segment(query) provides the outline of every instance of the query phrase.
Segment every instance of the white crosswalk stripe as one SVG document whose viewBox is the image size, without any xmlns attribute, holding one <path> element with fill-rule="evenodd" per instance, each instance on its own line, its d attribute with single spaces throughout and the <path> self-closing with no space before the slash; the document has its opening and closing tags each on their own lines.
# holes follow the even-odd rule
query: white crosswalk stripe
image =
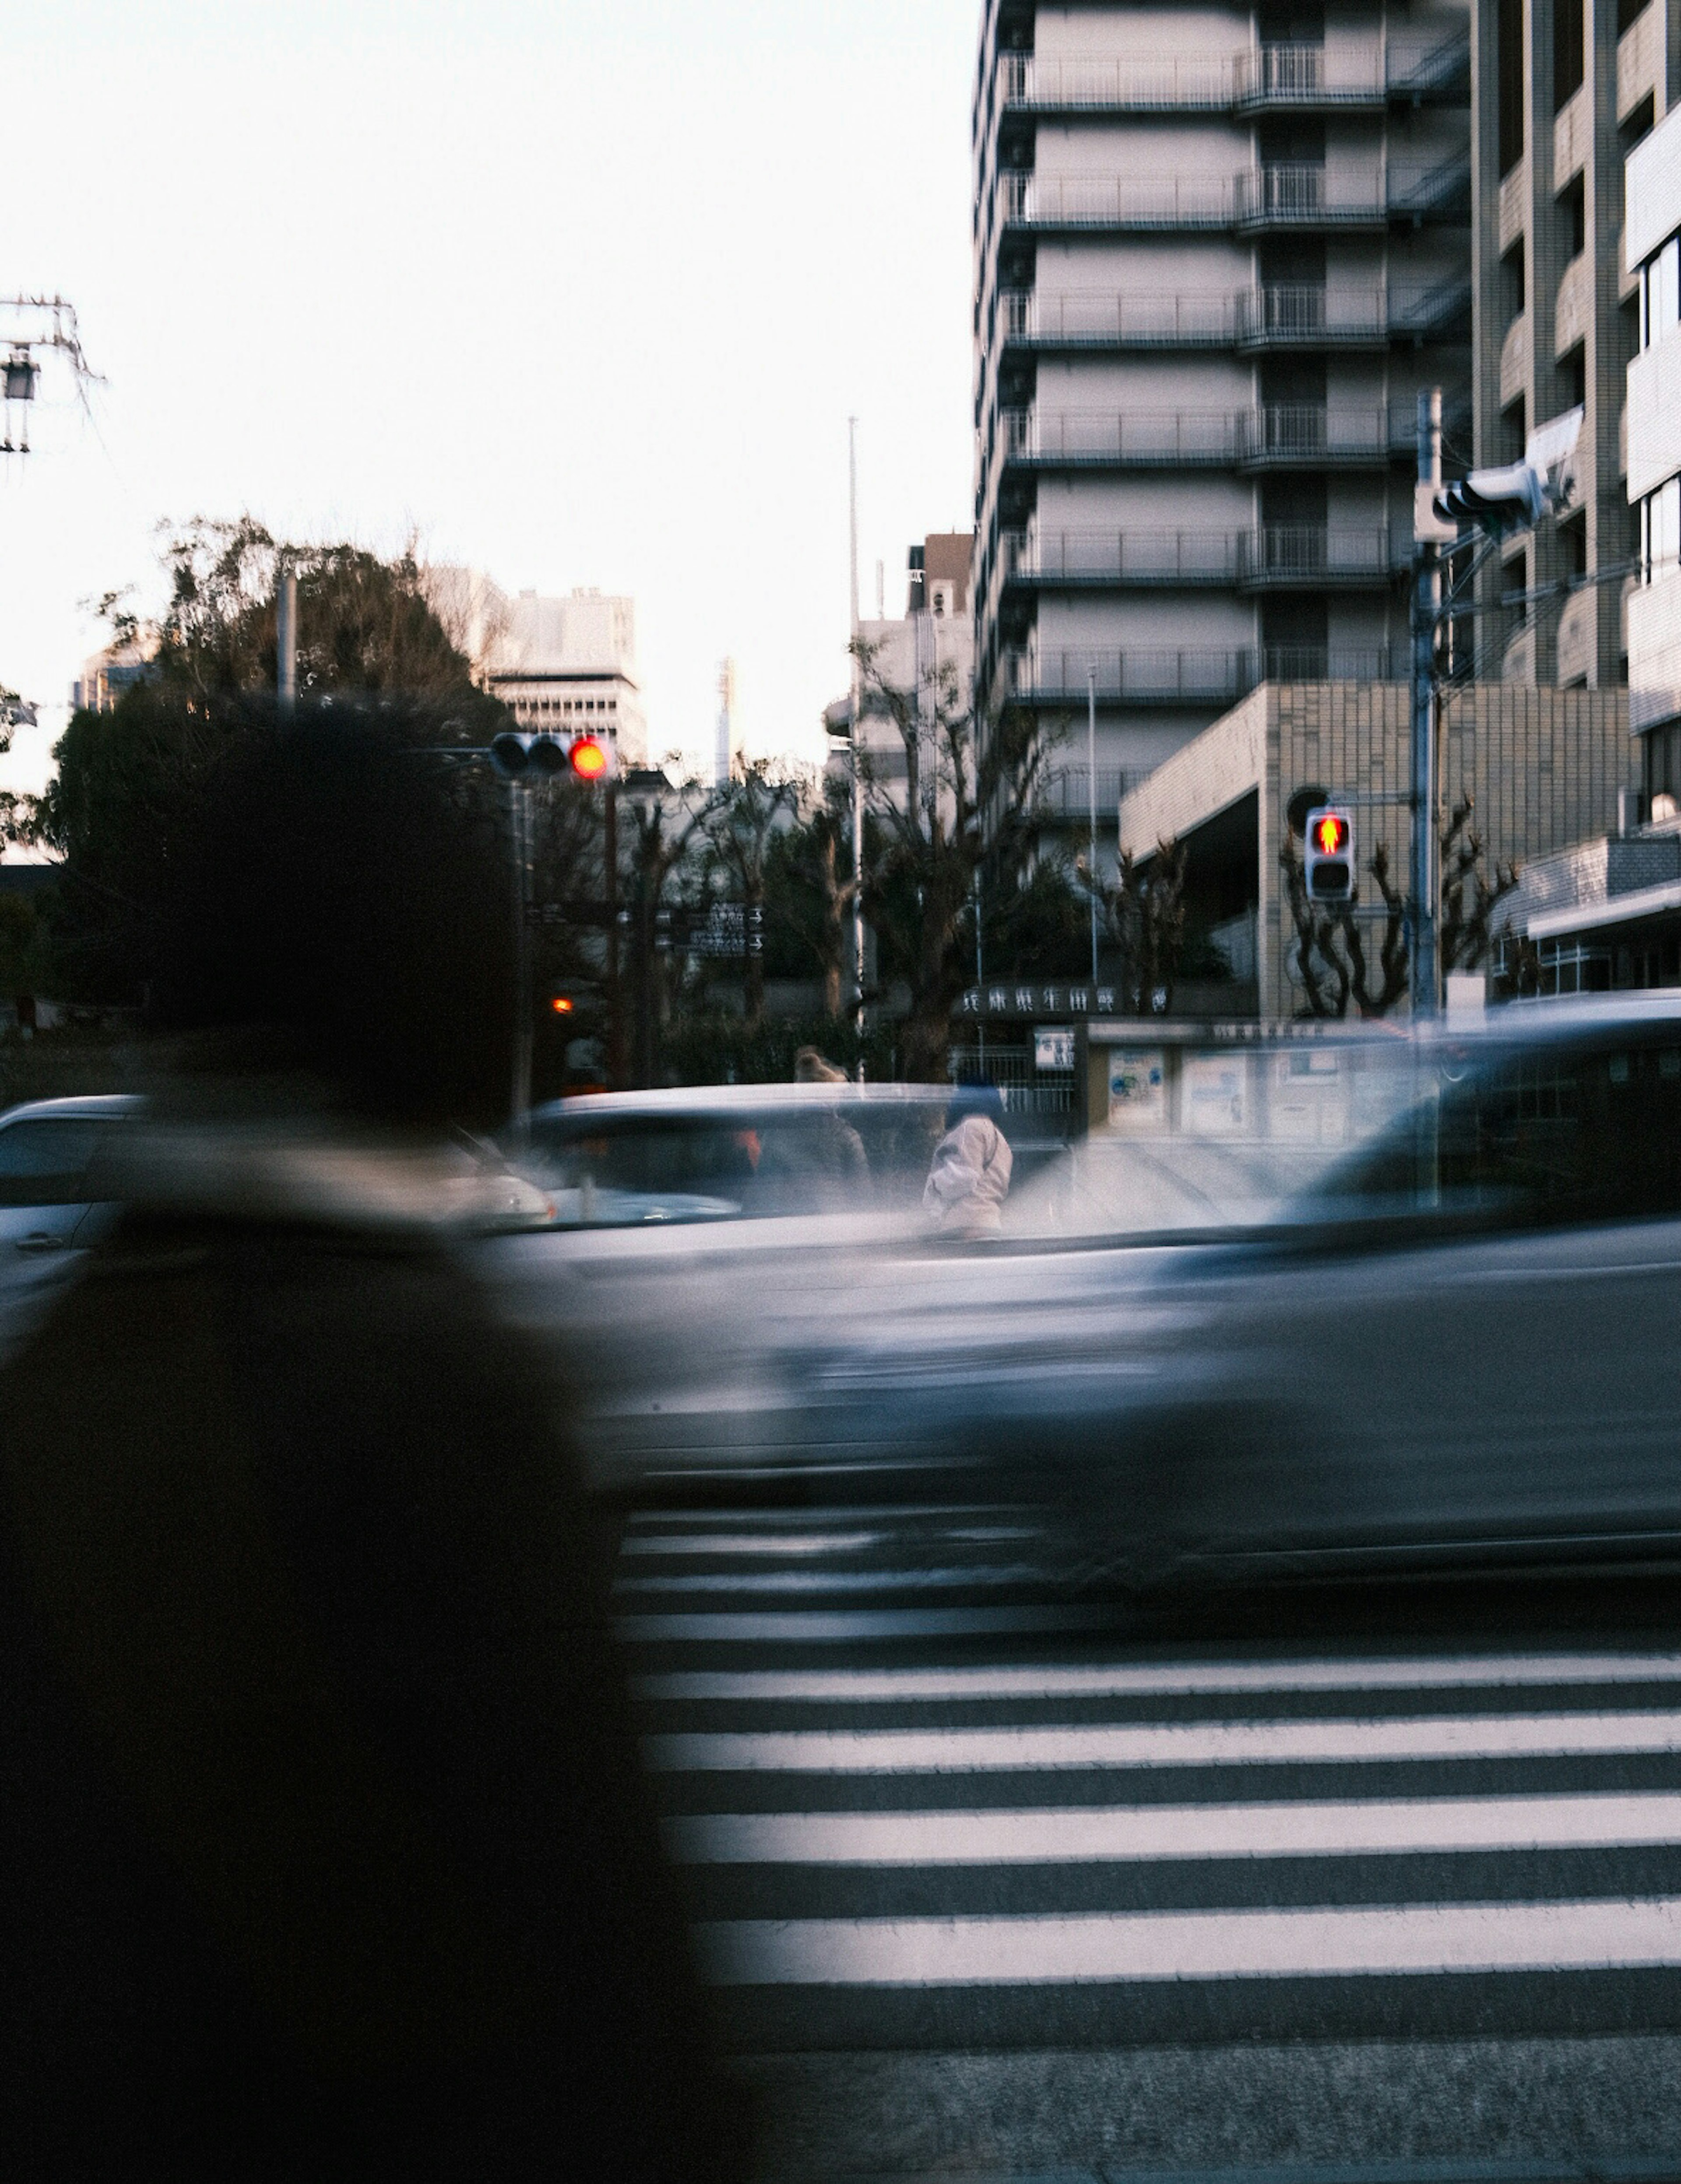
<svg viewBox="0 0 1681 2184">
<path fill-rule="evenodd" d="M 645 1514 L 627 1528 L 621 1600 L 668 1849 L 690 1895 L 699 1947 L 738 2037 L 752 2045 L 835 2046 L 1176 2038 L 1187 2032 L 1421 2030 L 1427 2022 L 1522 2027 L 1543 2013 L 1590 2030 L 1642 1981 L 1664 1982 L 1661 2013 L 1681 2020 L 1681 1651 L 1606 1647 L 1271 1654 L 1259 1643 L 1172 1658 L 1128 1640 L 1113 1613 L 1069 1600 L 1034 1563 L 1033 1528 L 1012 1511 L 732 1512 L 727 1522 Z M 637 1612 L 649 1563 L 704 1584 L 712 1606 L 696 1614 Z M 756 1607 L 769 1580 L 798 1576 L 798 1598 L 774 1613 Z"/>
</svg>

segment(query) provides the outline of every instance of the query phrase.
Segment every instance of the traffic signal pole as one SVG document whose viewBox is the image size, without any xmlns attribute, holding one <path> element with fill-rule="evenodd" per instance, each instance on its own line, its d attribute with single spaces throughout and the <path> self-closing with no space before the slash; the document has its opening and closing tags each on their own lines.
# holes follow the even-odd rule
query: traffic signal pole
<svg viewBox="0 0 1681 2184">
<path fill-rule="evenodd" d="M 1435 644 L 1441 610 L 1441 549 L 1434 538 L 1415 539 L 1411 632 L 1412 853 L 1411 878 L 1414 920 L 1411 1002 L 1415 1021 L 1434 1015 L 1438 1007 L 1437 924 L 1438 921 L 1435 699 Z M 1417 417 L 1418 482 L 1433 493 L 1441 486 L 1441 393 L 1439 387 L 1418 392 Z"/>
<path fill-rule="evenodd" d="M 513 905 L 515 924 L 515 1017 L 511 1094 L 511 1117 L 516 1129 L 525 1125 L 531 1105 L 533 1042 L 532 962 L 530 922 L 530 836 L 528 791 L 523 781 L 514 779 L 508 783 L 510 830 L 513 850 Z"/>
</svg>

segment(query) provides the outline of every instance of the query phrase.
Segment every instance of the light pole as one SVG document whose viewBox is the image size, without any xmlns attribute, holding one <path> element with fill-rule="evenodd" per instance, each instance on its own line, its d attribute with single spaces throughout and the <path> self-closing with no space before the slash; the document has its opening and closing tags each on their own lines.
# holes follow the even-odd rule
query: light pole
<svg viewBox="0 0 1681 2184">
<path fill-rule="evenodd" d="M 1415 1020 L 1435 1014 L 1438 1004 L 1436 950 L 1436 815 L 1434 651 L 1441 611 L 1441 543 L 1416 521 L 1411 639 L 1411 754 L 1412 803 L 1411 882 L 1415 927 L 1412 956 L 1412 1006 Z M 1418 391 L 1417 415 L 1417 500 L 1433 499 L 1441 485 L 1441 392 L 1439 387 Z"/>
<path fill-rule="evenodd" d="M 860 1045 L 859 1076 L 864 1076 L 861 1049 L 865 1031 L 866 944 L 863 900 L 864 844 L 864 792 L 860 744 L 861 685 L 858 650 L 860 630 L 859 596 L 856 434 L 858 420 L 855 415 L 849 419 L 850 577 L 852 805 L 853 821 L 854 949 L 856 989 L 855 1027 Z"/>
</svg>

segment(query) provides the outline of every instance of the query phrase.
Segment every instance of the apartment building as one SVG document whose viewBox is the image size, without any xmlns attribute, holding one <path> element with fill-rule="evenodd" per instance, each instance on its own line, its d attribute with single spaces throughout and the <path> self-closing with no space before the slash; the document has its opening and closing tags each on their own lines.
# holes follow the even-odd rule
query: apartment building
<svg viewBox="0 0 1681 2184">
<path fill-rule="evenodd" d="M 1103 810 L 1263 680 L 1380 679 L 1404 671 L 1417 388 L 1443 386 L 1449 435 L 1469 454 L 1472 301 L 1469 12 L 1444 0 L 1261 0 L 1258 8 L 1188 0 L 1134 6 L 985 0 L 973 109 L 977 518 L 973 589 L 978 694 L 983 706 L 1013 699 L 1070 727 L 1083 756 L 1088 688 L 1095 690 Z"/>
<path fill-rule="evenodd" d="M 1625 257 L 1636 286 L 1638 352 L 1628 370 L 1627 490 L 1635 523 L 1639 574 L 1627 599 L 1628 665 L 1631 726 L 1642 747 L 1641 780 L 1651 817 L 1674 814 L 1681 809 L 1681 107 L 1678 107 L 1633 152 L 1628 161 Z M 1655 0 L 1645 14 L 1662 19 Z"/>
<path fill-rule="evenodd" d="M 967 705 L 974 679 L 973 621 L 969 610 L 973 541 L 970 533 L 932 533 L 908 549 L 906 607 L 904 617 L 863 620 L 857 632 L 870 664 L 857 741 L 873 783 L 901 802 L 910 773 L 903 733 L 882 692 L 892 692 L 927 728 L 927 744 L 919 751 L 925 783 L 937 779 L 939 761 L 932 731 L 938 709 Z M 851 777 L 852 701 L 849 696 L 827 706 L 823 720 L 831 741 L 828 770 L 834 782 L 849 783 Z"/>
</svg>

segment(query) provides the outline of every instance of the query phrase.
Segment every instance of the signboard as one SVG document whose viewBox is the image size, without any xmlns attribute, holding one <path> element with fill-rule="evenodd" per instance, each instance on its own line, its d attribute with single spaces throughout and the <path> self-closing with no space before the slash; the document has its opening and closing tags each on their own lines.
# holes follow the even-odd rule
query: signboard
<svg viewBox="0 0 1681 2184">
<path fill-rule="evenodd" d="M 1076 1067 L 1076 1035 L 1071 1028 L 1055 1027 L 1036 1027 L 1033 1033 L 1034 1065 L 1038 1072 L 1071 1072 Z"/>
<path fill-rule="evenodd" d="M 1249 1059 L 1241 1054 L 1185 1055 L 1182 1068 L 1183 1128 L 1188 1134 L 1212 1137 L 1242 1135 L 1249 1123 Z"/>
<path fill-rule="evenodd" d="M 1109 1123 L 1111 1129 L 1126 1132 L 1163 1131 L 1166 1123 L 1166 1084 L 1165 1055 L 1161 1050 L 1114 1050 L 1109 1054 Z"/>
<path fill-rule="evenodd" d="M 758 906 L 749 909 L 739 904 L 717 902 L 693 907 L 679 906 L 659 912 L 660 939 L 663 944 L 707 958 L 737 960 L 763 953 L 763 910 Z"/>
<path fill-rule="evenodd" d="M 1346 1101 L 1342 1058 L 1333 1049 L 1300 1048 L 1274 1058 L 1269 1105 L 1271 1134 L 1277 1139 L 1316 1143 L 1340 1143 L 1346 1134 Z"/>
</svg>

